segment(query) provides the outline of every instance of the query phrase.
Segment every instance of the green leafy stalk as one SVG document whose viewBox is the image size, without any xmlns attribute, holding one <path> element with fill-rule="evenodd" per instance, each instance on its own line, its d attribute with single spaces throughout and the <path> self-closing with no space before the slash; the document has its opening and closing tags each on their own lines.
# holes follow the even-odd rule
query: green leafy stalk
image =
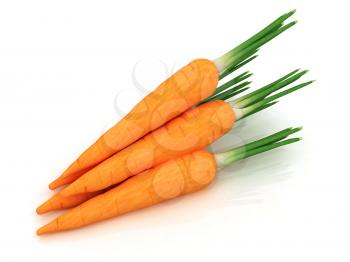
<svg viewBox="0 0 350 262">
<path fill-rule="evenodd" d="M 276 91 L 296 81 L 309 71 L 305 70 L 304 71 L 289 77 L 288 78 L 276 83 L 277 84 L 270 84 L 265 87 L 261 88 L 257 90 L 258 92 L 254 94 L 249 94 L 248 97 L 242 100 L 240 97 L 239 101 L 235 101 L 236 107 L 241 108 L 247 107 L 248 106 L 256 102 L 261 100 Z"/>
<path fill-rule="evenodd" d="M 258 55 L 250 56 L 253 54 L 259 50 L 257 50 L 253 53 L 249 53 L 247 56 L 248 58 L 244 60 L 243 58 L 242 61 L 242 62 L 236 65 L 234 65 L 230 68 L 225 71 L 221 74 L 219 76 L 219 80 L 223 79 L 225 77 L 231 73 L 237 70 L 245 65 L 258 57 Z"/>
<path fill-rule="evenodd" d="M 224 77 L 236 67 L 244 61 L 247 60 L 255 54 L 259 48 L 279 35 L 291 27 L 296 24 L 296 21 L 290 23 L 286 25 L 282 25 L 287 19 L 295 13 L 295 10 L 292 11 L 281 16 L 259 32 L 244 42 L 217 59 L 214 60 L 220 73 L 220 79 Z"/>
<path fill-rule="evenodd" d="M 274 32 L 273 32 L 256 42 L 239 53 L 234 53 L 225 61 L 226 65 L 224 66 L 229 65 L 236 64 L 241 58 L 241 57 L 247 55 L 245 54 L 251 52 L 260 47 L 266 43 L 270 41 L 288 29 L 293 26 L 298 22 L 294 21 L 280 28 Z"/>
<path fill-rule="evenodd" d="M 263 29 L 244 42 L 239 45 L 227 53 L 234 52 L 238 52 L 243 50 L 250 46 L 257 41 L 272 32 L 276 31 L 276 29 L 278 29 L 282 26 L 284 21 L 285 21 L 290 17 L 297 11 L 293 10 L 279 17 Z"/>
<path fill-rule="evenodd" d="M 296 24 L 297 22 L 298 21 L 293 21 L 286 25 L 277 29 L 277 30 L 272 32 L 264 37 L 257 41 L 253 44 L 245 49 L 241 52 L 237 53 L 235 58 L 232 60 L 235 61 L 243 56 L 248 52 L 250 52 L 258 48 L 259 48 L 279 35 Z"/>
<path fill-rule="evenodd" d="M 291 138 L 293 139 L 289 139 L 285 140 L 275 143 L 270 144 L 265 146 L 254 149 L 238 156 L 236 161 L 239 160 L 240 160 L 256 155 L 282 146 L 297 142 L 301 140 L 301 138 Z"/>
<path fill-rule="evenodd" d="M 237 121 L 242 119 L 259 112 L 268 108 L 276 104 L 277 103 L 279 102 L 277 101 L 273 101 L 275 102 L 268 103 L 256 108 L 256 109 L 249 111 L 251 112 L 246 112 L 243 114 L 242 114 L 241 118 L 236 119 Z"/>
<path fill-rule="evenodd" d="M 293 71 L 280 78 L 273 82 L 252 92 L 235 100 L 235 103 L 238 104 L 244 101 L 251 101 L 250 99 L 255 96 L 259 94 L 261 92 L 268 89 L 287 79 L 297 73 L 301 69 L 297 69 Z"/>
<path fill-rule="evenodd" d="M 285 138 L 292 134 L 297 132 L 301 130 L 302 128 L 303 127 L 294 128 L 290 127 L 273 134 L 269 136 L 263 138 L 257 141 L 252 142 L 242 146 L 235 148 L 235 152 L 238 154 L 241 154 L 253 149 L 273 143 Z"/>
<path fill-rule="evenodd" d="M 224 167 L 232 163 L 249 157 L 258 154 L 274 149 L 278 147 L 282 146 L 296 142 L 300 140 L 300 138 L 285 139 L 290 135 L 300 131 L 303 128 L 299 127 L 300 128 L 288 128 L 266 137 L 256 141 L 247 144 L 224 152 L 215 154 L 215 157 L 218 167 Z"/>
<path fill-rule="evenodd" d="M 249 106 L 242 109 L 243 115 L 243 116 L 246 115 L 250 114 L 255 111 L 255 112 L 262 111 L 258 109 L 272 102 L 275 102 L 275 100 L 280 98 L 286 95 L 296 91 L 313 83 L 315 81 L 313 80 L 298 85 L 288 89 L 280 92 L 276 94 L 266 98 L 254 104 Z"/>
<path fill-rule="evenodd" d="M 200 104 L 210 101 L 219 100 L 225 100 L 228 95 L 232 95 L 229 97 L 231 97 L 240 93 L 244 91 L 242 91 L 243 87 L 245 92 L 246 88 L 245 87 L 252 83 L 250 82 L 252 81 L 247 81 L 245 82 L 244 82 L 227 90 L 226 91 L 216 95 L 214 95 L 210 97 L 205 100 L 201 101 Z"/>
<path fill-rule="evenodd" d="M 248 72 L 243 73 L 222 85 L 217 88 L 216 92 L 215 92 L 209 97 L 203 100 L 196 105 L 197 106 L 198 106 L 207 102 L 222 99 L 220 100 L 225 100 L 229 98 L 239 94 L 248 89 L 245 87 L 251 83 L 250 81 L 246 81 L 242 83 L 241 82 L 252 76 L 252 73 Z"/>
<path fill-rule="evenodd" d="M 223 79 L 225 77 L 233 72 L 237 70 L 249 62 L 255 59 L 258 55 L 255 54 L 259 51 L 258 50 L 254 50 L 248 53 L 247 53 L 238 60 L 236 62 L 219 74 L 219 80 Z"/>
<path fill-rule="evenodd" d="M 244 92 L 250 88 L 251 87 L 246 87 L 244 88 L 243 88 L 237 91 L 233 92 L 227 92 L 227 94 L 223 95 L 221 95 L 223 96 L 216 99 L 213 100 L 222 100 L 227 101 L 228 99 L 241 93 Z"/>
<path fill-rule="evenodd" d="M 216 91 L 212 94 L 212 96 L 216 95 L 220 93 L 234 85 L 242 81 L 247 79 L 248 78 L 253 75 L 253 74 L 248 71 L 246 71 L 240 75 L 221 85 L 222 86 L 217 87 Z"/>
<path fill-rule="evenodd" d="M 294 14 L 295 10 L 281 16 L 269 25 L 259 32 L 250 38 L 222 56 L 214 61 L 218 68 L 219 72 L 219 80 L 220 80 L 248 63 L 253 60 L 257 57 L 257 53 L 260 47 L 274 38 L 295 24 L 295 22 L 290 23 L 286 25 L 283 25 L 284 21 Z M 234 85 L 242 81 L 251 76 L 250 72 L 245 72 L 217 88 L 217 89 L 212 96 L 198 103 L 198 105 L 202 104 L 209 101 L 216 100 L 218 94 L 228 91 L 224 96 L 226 100 L 227 99 L 232 97 L 246 90 L 246 88 L 242 91 L 242 86 L 236 87 L 236 89 L 231 89 L 231 91 L 227 90 Z M 221 68 L 221 67 L 224 62 L 225 66 Z"/>
</svg>

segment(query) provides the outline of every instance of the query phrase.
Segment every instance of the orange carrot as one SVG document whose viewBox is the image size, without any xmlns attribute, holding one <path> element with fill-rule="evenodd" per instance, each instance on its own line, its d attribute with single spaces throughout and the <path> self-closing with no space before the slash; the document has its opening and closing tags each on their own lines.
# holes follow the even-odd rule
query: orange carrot
<svg viewBox="0 0 350 262">
<path fill-rule="evenodd" d="M 144 136 L 208 97 L 212 94 L 217 86 L 218 80 L 221 79 L 255 58 L 255 54 L 260 47 L 274 38 L 295 24 L 295 21 L 283 26 L 284 21 L 294 14 L 294 11 L 283 15 L 252 37 L 217 59 L 211 61 L 204 59 L 197 59 L 181 69 L 169 78 L 139 103 L 119 122 L 105 133 L 74 162 L 65 170 L 61 176 L 52 182 L 49 186 L 50 189 L 54 189 L 62 185 L 70 183 L 79 177 L 85 172 Z"/>
<path fill-rule="evenodd" d="M 58 209 L 59 208 L 66 205 L 70 207 L 81 201 L 82 202 L 83 202 L 91 197 L 89 195 L 85 196 L 84 194 L 79 194 L 79 198 L 75 198 L 65 197 L 58 193 L 50 199 L 45 202 L 37 211 L 40 213 L 43 213 Z M 250 76 L 249 72 L 247 72 L 231 80 L 230 81 L 230 86 L 226 84 L 227 87 L 231 87 L 231 83 L 233 85 L 238 83 L 242 81 Z M 235 88 L 230 88 L 230 94 L 234 93 L 238 93 L 244 91 L 244 87 L 250 82 L 246 82 L 244 83 L 239 85 L 234 87 Z M 69 203 L 72 202 L 72 204 Z M 174 135 L 173 133 L 172 136 Z"/>
<path fill-rule="evenodd" d="M 43 213 L 51 211 L 66 206 L 70 207 L 74 205 L 79 202 L 83 202 L 91 197 L 88 192 L 85 197 L 85 193 L 78 194 L 79 198 L 73 198 L 73 196 L 69 196 L 65 197 L 59 192 L 54 196 L 50 199 L 45 202 L 42 206 L 37 209 L 37 213 Z M 138 162 L 142 161 L 142 154 L 136 154 L 133 158 L 129 158 L 125 161 L 123 160 L 123 151 L 127 150 L 127 149 L 120 151 L 122 157 L 116 157 L 117 154 L 113 156 L 113 166 L 118 165 L 118 158 L 121 165 L 124 162 L 129 165 L 133 162 Z M 158 162 L 162 162 L 166 160 L 173 155 L 171 147 L 177 146 L 177 147 L 181 146 L 176 138 L 175 134 L 173 131 L 169 136 L 174 138 L 172 144 L 166 145 L 158 145 L 161 146 L 166 146 L 170 151 L 168 156 L 161 160 L 162 155 L 158 154 Z M 183 152 L 188 146 L 187 142 L 190 138 L 192 144 L 197 142 L 195 139 L 192 139 L 193 135 L 193 131 L 192 134 L 188 134 L 189 136 L 182 142 Z M 233 84 L 239 82 L 245 79 L 251 75 L 247 72 L 232 80 Z M 235 93 L 242 91 L 241 87 L 243 87 L 250 82 L 247 82 L 230 89 Z M 170 125 L 172 130 L 176 130 L 176 123 L 179 122 L 180 124 L 186 120 L 180 119 L 171 125 Z M 215 110 L 211 110 L 211 112 L 207 115 L 207 119 L 210 120 L 210 115 L 215 114 Z M 180 134 L 177 130 L 178 136 L 184 135 L 182 134 L 186 128 L 181 128 Z M 161 139 L 161 142 L 165 141 L 167 133 L 162 131 L 164 139 Z M 192 116 L 196 122 L 196 112 L 187 115 Z M 159 143 L 157 136 L 155 136 L 153 142 Z M 138 142 L 139 147 L 143 143 Z M 166 150 L 163 150 L 165 155 L 167 154 Z M 203 117 L 202 122 L 206 119 Z M 129 153 L 132 149 L 128 149 Z M 144 169 L 148 167 L 146 162 L 146 166 Z M 180 151 L 176 154 L 181 153 Z M 198 109 L 199 110 L 203 111 L 204 110 Z M 210 142 L 209 140 L 206 144 Z M 148 155 L 149 157 L 152 155 Z M 107 160 L 104 161 L 107 162 Z M 72 202 L 72 204 L 69 203 Z M 232 95 L 231 91 L 230 92 Z M 126 174 L 129 175 L 131 174 Z"/>
<path fill-rule="evenodd" d="M 312 81 L 304 83 L 280 92 L 269 97 L 269 95 L 282 88 L 294 82 L 304 75 L 307 71 L 294 70 L 281 78 L 247 95 L 229 102 L 225 102 L 221 100 L 210 101 L 189 110 L 160 128 L 150 133 L 128 147 L 103 162 L 99 165 L 89 171 L 62 190 L 61 194 L 66 197 L 72 195 L 101 190 L 107 187 L 125 180 L 131 176 L 135 175 L 166 161 L 174 157 L 178 157 L 196 150 L 202 149 L 209 145 L 222 136 L 233 127 L 234 121 L 268 107 L 274 104 L 276 99 L 295 91 L 305 86 L 309 85 Z M 218 94 L 218 97 L 226 99 L 226 95 Z"/>
<path fill-rule="evenodd" d="M 75 207 L 84 202 L 94 197 L 107 191 L 113 187 L 108 187 L 104 190 L 97 191 L 93 192 L 89 192 L 65 197 L 61 195 L 61 191 L 57 193 L 40 205 L 36 210 L 37 214 L 41 215 L 52 211 L 63 209 L 71 208 Z"/>
<path fill-rule="evenodd" d="M 184 194 L 197 191 L 205 187 L 211 182 L 215 175 L 215 161 L 212 155 L 204 151 L 199 151 L 175 160 L 171 160 L 153 169 L 144 172 L 126 181 L 120 185 L 103 194 L 91 199 L 54 220 L 37 231 L 38 235 L 77 228 L 96 222 L 159 203 L 165 200 L 173 198 Z"/>
<path fill-rule="evenodd" d="M 77 228 L 120 215 L 157 204 L 167 200 L 200 190 L 204 188 L 213 181 L 216 174 L 216 165 L 223 167 L 235 161 L 242 159 L 288 144 L 299 141 L 299 138 L 280 141 L 289 135 L 300 130 L 300 128 L 294 129 L 289 128 L 273 135 L 246 145 L 220 154 L 214 155 L 203 150 L 196 151 L 176 159 L 170 160 L 129 179 L 118 186 L 85 202 L 77 207 L 57 218 L 37 231 L 38 235 L 62 231 Z"/>
<path fill-rule="evenodd" d="M 41 205 L 36 209 L 37 214 L 43 214 L 51 211 L 75 207 L 84 202 L 101 193 L 102 192 L 98 191 L 96 192 L 92 192 L 76 195 L 65 197 L 62 196 L 58 193 L 53 196 Z"/>
<path fill-rule="evenodd" d="M 130 177 L 168 160 L 196 150 L 204 148 L 222 136 L 233 127 L 234 119 L 234 114 L 230 105 L 220 100 L 206 103 L 188 111 L 179 117 L 175 118 L 164 126 L 154 131 L 108 159 L 89 171 L 62 190 L 61 194 L 66 197 L 71 195 L 97 191 L 117 183 L 121 182 Z"/>
<path fill-rule="evenodd" d="M 50 188 L 54 189 L 62 185 L 73 181 L 81 175 L 81 171 L 92 167 L 131 144 L 149 132 L 159 127 L 168 121 L 202 100 L 210 96 L 214 91 L 218 82 L 218 71 L 213 62 L 203 59 L 198 59 L 185 66 L 164 82 L 155 90 L 148 95 L 129 112 L 124 118 L 111 128 L 104 134 L 89 148 L 57 179 L 50 184 Z"/>
</svg>

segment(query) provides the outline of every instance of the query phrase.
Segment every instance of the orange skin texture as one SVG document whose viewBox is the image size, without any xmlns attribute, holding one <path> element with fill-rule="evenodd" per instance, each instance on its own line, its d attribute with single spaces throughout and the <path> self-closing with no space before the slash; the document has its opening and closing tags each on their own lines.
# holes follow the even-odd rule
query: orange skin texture
<svg viewBox="0 0 350 262">
<path fill-rule="evenodd" d="M 206 103 L 200 106 L 191 109 L 184 113 L 180 116 L 172 120 L 162 127 L 154 131 L 103 162 L 85 174 L 61 191 L 61 194 L 66 197 L 77 194 L 98 191 L 123 181 L 148 169 L 172 159 L 206 147 L 222 136 L 233 127 L 234 121 L 234 114 L 231 106 L 223 101 L 219 100 Z"/>
<path fill-rule="evenodd" d="M 49 189 L 54 189 L 65 184 L 71 183 L 87 171 L 114 154 L 130 145 L 151 131 L 156 129 L 204 99 L 210 96 L 216 89 L 218 82 L 218 71 L 214 63 L 206 59 L 197 59 L 182 68 L 166 80 L 152 92 L 141 101 L 120 121 L 105 133 L 74 162 L 66 170 L 63 174 L 49 185 Z"/>
<path fill-rule="evenodd" d="M 75 207 L 101 193 L 102 192 L 90 192 L 92 193 L 87 193 L 65 197 L 61 196 L 59 193 L 53 196 L 45 202 L 39 206 L 36 210 L 37 214 L 43 214 L 48 212 L 57 210 L 70 208 Z"/>
<path fill-rule="evenodd" d="M 216 174 L 216 163 L 213 155 L 203 150 L 199 150 L 175 159 L 170 160 L 129 179 L 118 186 L 85 202 L 79 206 L 69 211 L 38 230 L 36 234 L 40 235 L 78 228 L 130 212 L 155 205 L 164 201 L 171 199 L 190 193 L 198 191 L 204 188 L 212 182 Z"/>
</svg>

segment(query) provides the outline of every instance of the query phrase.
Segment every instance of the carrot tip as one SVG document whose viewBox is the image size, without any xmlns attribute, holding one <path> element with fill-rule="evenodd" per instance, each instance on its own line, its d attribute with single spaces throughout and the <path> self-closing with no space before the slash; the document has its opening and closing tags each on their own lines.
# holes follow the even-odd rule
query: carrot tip
<svg viewBox="0 0 350 262">
<path fill-rule="evenodd" d="M 66 177 L 60 177 L 55 180 L 49 184 L 49 189 L 53 190 L 57 189 L 57 188 L 70 183 L 76 179 L 72 176 L 68 176 Z"/>
<path fill-rule="evenodd" d="M 41 206 L 36 209 L 36 213 L 39 215 L 44 214 L 45 213 L 44 209 L 43 211 Z"/>
<path fill-rule="evenodd" d="M 37 235 L 41 235 L 51 233 L 56 232 L 58 228 L 57 229 L 57 225 L 56 220 L 53 221 L 41 227 L 36 231 Z"/>
<path fill-rule="evenodd" d="M 46 230 L 46 225 L 42 227 L 37 230 L 36 233 L 38 236 L 45 234 L 49 232 L 50 231 Z"/>
<path fill-rule="evenodd" d="M 51 210 L 47 202 L 46 202 L 44 203 L 38 207 L 37 206 L 36 213 L 39 215 L 41 215 L 48 212 L 52 210 L 52 208 Z"/>
<path fill-rule="evenodd" d="M 57 180 L 56 180 L 52 182 L 51 182 L 48 187 L 49 187 L 50 190 L 54 190 L 58 188 L 60 186 Z"/>
</svg>

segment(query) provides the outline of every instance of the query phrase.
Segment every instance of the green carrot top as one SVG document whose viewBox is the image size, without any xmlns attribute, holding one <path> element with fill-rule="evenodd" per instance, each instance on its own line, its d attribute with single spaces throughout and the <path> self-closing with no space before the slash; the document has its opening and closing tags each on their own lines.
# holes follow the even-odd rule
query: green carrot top
<svg viewBox="0 0 350 262">
<path fill-rule="evenodd" d="M 214 154 L 216 161 L 218 170 L 235 162 L 273 149 L 293 143 L 297 142 L 301 140 L 301 138 L 295 138 L 285 139 L 290 135 L 300 131 L 303 128 L 300 127 L 296 128 L 288 128 L 283 130 L 261 139 L 227 151 L 219 153 Z"/>
<path fill-rule="evenodd" d="M 257 33 L 248 39 L 231 50 L 220 57 L 214 60 L 214 64 L 215 63 L 220 73 L 220 80 L 226 76 L 244 65 L 252 60 L 256 58 L 256 53 L 258 52 L 259 48 L 279 35 L 296 24 L 298 21 L 293 21 L 285 25 L 283 23 L 297 11 L 293 10 L 281 16 Z"/>
</svg>

